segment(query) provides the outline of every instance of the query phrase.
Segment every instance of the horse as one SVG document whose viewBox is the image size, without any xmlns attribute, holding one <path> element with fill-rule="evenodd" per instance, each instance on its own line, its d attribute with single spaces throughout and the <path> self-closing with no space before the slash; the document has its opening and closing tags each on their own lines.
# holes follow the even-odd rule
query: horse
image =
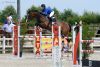
<svg viewBox="0 0 100 67">
<path fill-rule="evenodd" d="M 44 29 L 51 30 L 52 30 L 52 23 L 50 23 L 47 17 L 42 14 L 40 14 L 42 13 L 36 10 L 29 10 L 27 13 L 27 21 L 33 20 L 35 18 L 37 21 L 37 25 Z M 68 36 L 68 35 L 71 31 L 71 25 L 67 23 L 63 22 L 59 23 L 61 22 L 57 22 L 58 25 L 61 26 L 61 34 L 66 37 Z"/>
</svg>

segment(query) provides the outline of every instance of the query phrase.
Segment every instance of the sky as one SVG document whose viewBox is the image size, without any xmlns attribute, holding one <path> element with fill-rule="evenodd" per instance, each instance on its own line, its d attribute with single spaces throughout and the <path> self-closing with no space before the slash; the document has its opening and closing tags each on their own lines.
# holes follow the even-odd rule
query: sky
<svg viewBox="0 0 100 67">
<path fill-rule="evenodd" d="M 52 8 L 56 7 L 58 10 L 62 12 L 63 11 L 65 10 L 63 9 L 72 9 L 72 11 L 75 11 L 73 12 L 80 14 L 78 15 L 82 15 L 84 12 L 85 11 L 91 11 L 95 12 L 100 13 L 100 0 L 21 0 L 21 17 L 22 17 L 26 14 L 26 10 L 30 8 L 32 5 L 39 6 L 43 3 L 47 5 L 45 6 L 50 6 Z M 8 5 L 12 5 L 16 8 L 14 9 L 17 9 L 17 0 L 0 0 L 0 10 L 2 10 Z"/>
</svg>

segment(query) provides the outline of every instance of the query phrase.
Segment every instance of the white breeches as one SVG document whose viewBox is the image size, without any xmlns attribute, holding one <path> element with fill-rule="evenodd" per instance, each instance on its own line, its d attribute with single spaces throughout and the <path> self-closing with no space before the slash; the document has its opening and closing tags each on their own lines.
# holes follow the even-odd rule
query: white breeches
<svg viewBox="0 0 100 67">
<path fill-rule="evenodd" d="M 54 11 L 52 11 L 49 16 L 50 17 L 52 17 L 54 15 Z"/>
</svg>

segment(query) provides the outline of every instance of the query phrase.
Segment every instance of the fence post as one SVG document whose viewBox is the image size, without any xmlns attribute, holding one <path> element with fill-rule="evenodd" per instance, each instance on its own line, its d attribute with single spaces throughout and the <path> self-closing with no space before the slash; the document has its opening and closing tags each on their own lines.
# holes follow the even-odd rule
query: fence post
<svg viewBox="0 0 100 67">
<path fill-rule="evenodd" d="M 61 46 L 60 48 L 61 44 L 60 39 L 61 41 L 60 37 L 61 39 L 60 28 L 58 25 L 53 25 L 52 27 L 52 31 L 53 35 L 52 33 L 53 38 L 53 42 L 52 53 L 53 51 L 52 55 L 53 63 L 53 67 L 61 67 Z"/>
<path fill-rule="evenodd" d="M 6 43 L 5 38 L 5 34 L 3 37 L 3 52 L 5 55 L 5 43 L 6 45 L 5 41 Z"/>
<path fill-rule="evenodd" d="M 39 27 L 35 27 L 35 47 L 34 45 L 35 49 L 35 55 L 40 56 L 41 47 L 39 46 L 41 46 L 40 43 L 40 37 L 41 39 L 40 34 L 41 36 L 40 31 L 41 33 L 41 28 Z"/>
<path fill-rule="evenodd" d="M 20 51 L 19 48 L 20 48 L 19 44 L 20 46 L 19 41 L 19 27 L 18 26 L 14 26 L 13 31 L 13 36 L 14 40 L 13 47 L 13 54 L 18 56 L 19 58 L 20 54 L 19 56 Z"/>
</svg>

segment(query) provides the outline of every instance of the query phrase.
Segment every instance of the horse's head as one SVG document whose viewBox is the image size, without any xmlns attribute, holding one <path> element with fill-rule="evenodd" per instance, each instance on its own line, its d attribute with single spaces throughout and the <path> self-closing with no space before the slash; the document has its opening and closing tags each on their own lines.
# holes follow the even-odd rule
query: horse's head
<svg viewBox="0 0 100 67">
<path fill-rule="evenodd" d="M 28 21 L 34 19 L 32 18 L 36 18 L 38 16 L 39 12 L 36 10 L 29 10 L 27 13 L 27 19 Z"/>
</svg>

